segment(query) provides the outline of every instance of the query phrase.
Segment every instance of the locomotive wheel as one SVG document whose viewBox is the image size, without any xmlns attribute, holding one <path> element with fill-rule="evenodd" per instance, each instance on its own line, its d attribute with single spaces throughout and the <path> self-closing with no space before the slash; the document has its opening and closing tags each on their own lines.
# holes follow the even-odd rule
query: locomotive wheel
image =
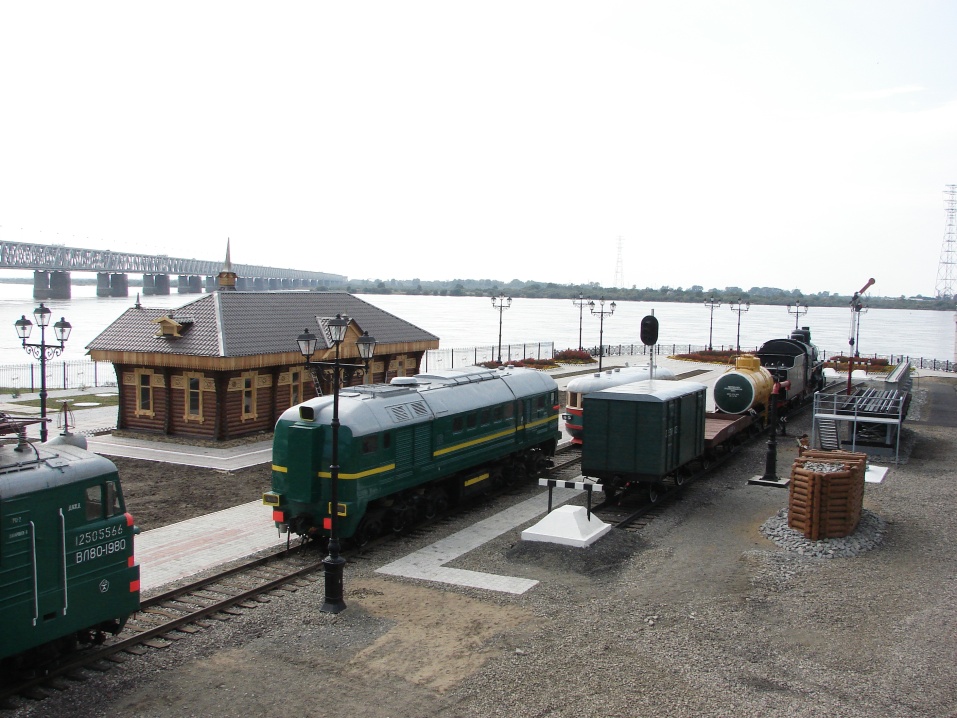
<svg viewBox="0 0 957 718">
<path fill-rule="evenodd" d="M 437 515 L 444 514 L 449 508 L 450 504 L 448 495 L 445 489 L 441 488 L 437 488 L 431 493 L 432 497 L 432 501 Z"/>
<path fill-rule="evenodd" d="M 531 477 L 536 478 L 540 476 L 545 472 L 547 465 L 545 457 L 540 453 L 536 453 L 529 461 L 527 465 L 528 469 L 528 473 Z"/>
<path fill-rule="evenodd" d="M 657 503 L 660 497 L 659 489 L 656 484 L 649 484 L 647 488 L 647 495 L 649 503 L 653 504 Z"/>
<path fill-rule="evenodd" d="M 410 527 L 414 520 L 414 510 L 404 501 L 394 503 L 391 512 L 391 531 L 396 534 L 401 534 Z"/>
<path fill-rule="evenodd" d="M 381 519 L 381 515 L 373 515 L 367 514 L 360 523 L 353 537 L 353 541 L 357 547 L 361 547 L 365 546 L 371 541 L 379 537 L 383 532 L 383 527 Z"/>
<path fill-rule="evenodd" d="M 508 473 L 510 483 L 515 484 L 524 483 L 528 477 L 528 472 L 524 464 L 520 462 L 515 462 Z"/>
<path fill-rule="evenodd" d="M 674 480 L 675 485 L 679 487 L 683 486 L 691 476 L 691 472 L 683 467 L 678 469 L 675 473 Z"/>
<path fill-rule="evenodd" d="M 424 520 L 429 521 L 433 520 L 437 514 L 437 509 L 435 504 L 434 497 L 431 493 L 428 493 L 421 498 L 421 513 Z"/>
</svg>

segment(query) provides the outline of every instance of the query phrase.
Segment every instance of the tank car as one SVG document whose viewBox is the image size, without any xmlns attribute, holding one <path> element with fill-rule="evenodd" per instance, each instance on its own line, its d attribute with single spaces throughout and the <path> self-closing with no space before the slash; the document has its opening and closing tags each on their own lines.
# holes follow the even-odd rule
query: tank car
<svg viewBox="0 0 957 718">
<path fill-rule="evenodd" d="M 808 327 L 793 331 L 790 338 L 775 339 L 765 342 L 755 354 L 738 357 L 734 368 L 719 377 L 714 386 L 714 403 L 718 411 L 731 414 L 752 413 L 765 413 L 769 407 L 771 391 L 775 383 L 781 383 L 779 402 L 785 405 L 799 404 L 810 395 L 824 387 L 823 363 L 818 357 L 817 349 L 810 341 L 810 331 Z"/>
<path fill-rule="evenodd" d="M 572 444 L 582 444 L 583 428 L 583 399 L 588 394 L 615 386 L 650 379 L 650 371 L 648 366 L 636 367 L 625 366 L 578 377 L 569 382 L 566 388 L 567 397 L 565 412 L 562 416 L 566 429 L 572 438 Z M 655 372 L 655 379 L 668 380 L 674 379 L 674 373 L 667 369 L 658 367 Z"/>
<path fill-rule="evenodd" d="M 43 444 L 20 443 L 0 446 L 0 609 L 4 634 L 0 647 L 0 664 L 9 669 L 38 657 L 68 651 L 78 643 L 102 641 L 104 633 L 118 633 L 139 606 L 139 568 L 134 558 L 134 533 L 139 533 L 126 510 L 117 469 L 110 460 L 85 450 L 83 437 L 57 437 Z M 21 421 L 0 416 L 0 433 L 20 433 L 30 420 Z"/>
<path fill-rule="evenodd" d="M 558 440 L 558 388 L 551 376 L 531 370 L 510 367 L 493 370 L 473 366 L 394 380 L 392 384 L 350 387 L 339 394 L 339 480 L 337 525 L 339 536 L 362 542 L 388 530 L 400 531 L 418 518 L 429 518 L 463 497 L 540 472 L 554 453 Z M 263 495 L 263 503 L 272 507 L 274 520 L 279 529 L 314 538 L 327 537 L 331 524 L 331 455 L 333 396 L 311 399 L 284 412 L 275 426 L 271 491 Z"/>
</svg>

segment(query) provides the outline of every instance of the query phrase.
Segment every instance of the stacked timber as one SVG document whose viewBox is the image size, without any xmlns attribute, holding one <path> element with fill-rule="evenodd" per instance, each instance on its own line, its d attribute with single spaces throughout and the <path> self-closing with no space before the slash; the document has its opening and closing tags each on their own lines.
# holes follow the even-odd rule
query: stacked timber
<svg viewBox="0 0 957 718">
<path fill-rule="evenodd" d="M 861 516 L 867 459 L 866 454 L 840 451 L 809 450 L 804 452 L 795 461 L 792 467 L 789 488 L 789 506 L 788 527 L 801 532 L 809 540 L 846 537 L 855 531 Z"/>
</svg>

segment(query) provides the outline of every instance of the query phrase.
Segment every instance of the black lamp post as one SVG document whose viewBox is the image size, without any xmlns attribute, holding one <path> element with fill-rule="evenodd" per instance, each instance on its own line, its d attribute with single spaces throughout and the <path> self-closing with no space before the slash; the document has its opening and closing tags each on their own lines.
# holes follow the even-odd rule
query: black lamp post
<svg viewBox="0 0 957 718">
<path fill-rule="evenodd" d="M 42 302 L 34 311 L 37 325 L 41 328 L 40 344 L 32 344 L 27 342 L 34 324 L 23 315 L 14 323 L 18 335 L 26 352 L 40 361 L 41 373 L 40 407 L 41 413 L 40 437 L 42 442 L 46 442 L 48 434 L 46 424 L 47 411 L 46 406 L 47 393 L 46 388 L 46 362 L 61 354 L 72 329 L 72 325 L 63 318 L 53 325 L 58 345 L 47 344 L 45 340 L 45 330 L 50 321 L 51 311 Z"/>
<path fill-rule="evenodd" d="M 795 330 L 799 329 L 799 317 L 802 316 L 808 312 L 808 305 L 803 305 L 797 300 L 793 306 L 788 303 L 787 308 L 788 312 L 795 315 Z"/>
<path fill-rule="evenodd" d="M 712 342 L 713 332 L 713 317 L 714 309 L 721 306 L 720 302 L 717 302 L 713 295 L 709 299 L 704 301 L 704 305 L 709 308 L 710 312 L 709 335 L 708 352 L 713 350 Z"/>
<path fill-rule="evenodd" d="M 603 347 L 603 320 L 606 315 L 611 316 L 614 312 L 617 304 L 613 301 L 609 304 L 609 309 L 605 310 L 605 301 L 603 296 L 599 301 L 599 308 L 596 309 L 595 301 L 589 301 L 588 304 L 591 314 L 599 316 L 600 320 L 599 362 L 599 373 L 602 369 Z"/>
<path fill-rule="evenodd" d="M 320 610 L 329 613 L 339 613 L 346 608 L 343 596 L 343 571 L 346 560 L 340 555 L 340 545 L 338 533 L 339 495 L 339 430 L 340 424 L 338 412 L 340 385 L 340 345 L 344 339 L 350 322 L 349 318 L 338 315 L 326 323 L 335 349 L 335 362 L 311 362 L 310 358 L 315 351 L 317 342 L 315 335 L 306 330 L 296 339 L 308 367 L 332 365 L 333 371 L 333 414 L 331 423 L 330 508 L 328 554 L 324 560 L 325 598 Z M 376 343 L 365 331 L 356 343 L 358 351 L 366 366 L 373 355 Z"/>
<path fill-rule="evenodd" d="M 580 311 L 579 334 L 579 351 L 583 350 L 582 341 L 582 328 L 583 308 L 588 302 L 581 291 L 577 300 L 573 299 L 572 301 L 573 305 L 578 307 Z"/>
<path fill-rule="evenodd" d="M 740 351 L 740 336 L 741 316 L 742 312 L 747 312 L 750 306 L 750 302 L 742 303 L 740 297 L 737 302 L 733 302 L 729 305 L 732 311 L 737 312 L 738 316 L 737 321 L 737 338 L 736 343 L 737 351 Z"/>
<path fill-rule="evenodd" d="M 499 364 L 502 364 L 501 352 L 502 336 L 502 316 L 504 309 L 509 308 L 512 301 L 511 297 L 507 297 L 503 294 L 498 297 L 492 297 L 491 299 L 493 308 L 498 310 L 500 315 L 499 322 L 498 349 L 497 359 Z"/>
</svg>

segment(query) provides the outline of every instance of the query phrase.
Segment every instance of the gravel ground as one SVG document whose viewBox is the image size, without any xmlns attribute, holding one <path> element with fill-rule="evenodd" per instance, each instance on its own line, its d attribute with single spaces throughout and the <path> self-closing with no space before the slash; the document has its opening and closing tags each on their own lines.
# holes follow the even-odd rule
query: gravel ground
<svg viewBox="0 0 957 718">
<path fill-rule="evenodd" d="M 453 562 L 452 566 L 538 579 L 542 582 L 521 597 L 380 576 L 374 569 L 534 494 L 535 488 L 496 499 L 447 524 L 389 542 L 346 566 L 347 610 L 337 616 L 321 614 L 322 580 L 159 651 L 153 651 L 38 703 L 24 702 L 10 716 L 274 716 L 465 717 L 698 716 L 957 716 L 957 518 L 954 511 L 955 430 L 911 422 L 907 429 L 908 461 L 890 468 L 883 483 L 865 486 L 865 508 L 881 539 L 850 556 L 814 557 L 780 547 L 761 532 L 788 503 L 785 490 L 747 485 L 747 479 L 764 472 L 765 445 L 758 441 L 705 481 L 696 483 L 639 533 L 614 532 L 587 550 L 520 541 L 520 527 Z M 779 441 L 778 474 L 787 473 L 796 450 L 792 441 Z M 809 418 L 791 423 L 792 436 L 810 430 Z"/>
</svg>

